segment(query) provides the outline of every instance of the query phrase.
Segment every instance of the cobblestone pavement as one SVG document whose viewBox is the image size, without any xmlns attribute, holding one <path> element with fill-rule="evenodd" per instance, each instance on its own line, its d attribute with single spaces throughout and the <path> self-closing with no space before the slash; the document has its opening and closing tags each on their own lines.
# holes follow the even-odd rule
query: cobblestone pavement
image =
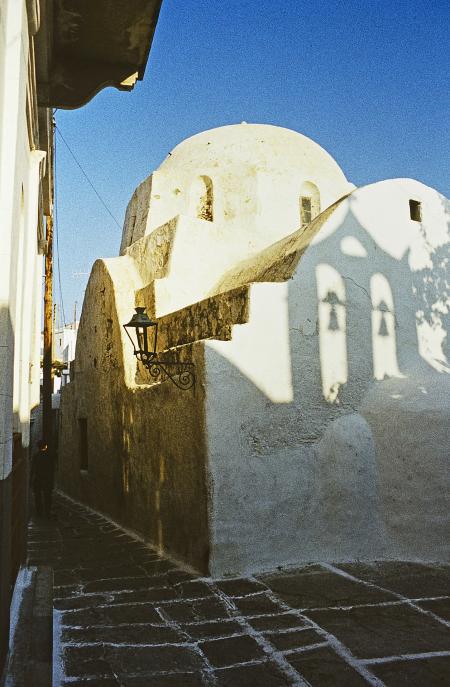
<svg viewBox="0 0 450 687">
<path fill-rule="evenodd" d="M 220 687 L 273 687 L 297 685 L 358 687 L 362 685 L 431 687 L 450 684 L 450 565 L 387 562 L 368 564 L 310 565 L 269 574 L 236 579 L 214 580 L 192 576 L 94 512 L 59 496 L 54 523 L 30 523 L 29 544 L 29 565 L 49 564 L 54 567 L 55 596 L 54 603 L 56 680 L 54 687 L 194 687 L 213 685 Z"/>
</svg>

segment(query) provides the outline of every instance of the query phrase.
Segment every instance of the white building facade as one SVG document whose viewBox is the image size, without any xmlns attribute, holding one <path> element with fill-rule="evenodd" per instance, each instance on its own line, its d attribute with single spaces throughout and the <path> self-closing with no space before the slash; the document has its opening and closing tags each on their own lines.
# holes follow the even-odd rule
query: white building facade
<svg viewBox="0 0 450 687">
<path fill-rule="evenodd" d="M 448 558 L 449 375 L 447 341 L 449 303 L 444 284 L 448 258 L 449 201 L 437 192 L 412 179 L 394 179 L 355 189 L 328 153 L 301 134 L 274 126 L 242 124 L 204 132 L 179 144 L 156 172 L 137 188 L 127 208 L 120 257 L 95 262 L 86 292 L 78 336 L 74 380 L 63 390 L 60 485 L 66 492 L 137 531 L 164 550 L 213 575 L 236 574 L 313 560 L 346 560 L 382 558 L 440 560 Z M 196 363 L 195 388 L 182 392 L 167 379 L 155 379 L 137 362 L 123 328 L 136 306 L 145 306 L 150 317 L 159 320 L 158 352 Z"/>
<path fill-rule="evenodd" d="M 102 0 L 91 5 L 63 0 L 0 0 L 0 435 L 0 674 L 7 650 L 10 600 L 17 571 L 25 556 L 31 410 L 40 403 L 40 346 L 43 256 L 46 251 L 46 218 L 52 215 L 53 189 L 53 108 L 76 108 L 84 104 L 102 88 L 109 85 L 129 92 L 143 76 L 153 35 L 162 0 L 131 0 L 121 5 L 120 12 L 110 13 L 110 3 Z"/>
<path fill-rule="evenodd" d="M 1 0 L 0 5 L 0 245 L 0 527 L 1 531 L 0 630 L 1 635 L 0 666 L 6 650 L 5 626 L 7 627 L 11 586 L 23 555 L 25 536 L 27 454 L 30 441 L 30 411 L 40 403 L 40 338 L 44 237 L 45 227 L 44 214 L 50 212 L 52 178 L 51 133 L 50 112 L 45 108 L 38 109 L 35 70 L 34 36 L 39 27 L 38 4 L 19 0 Z M 14 501 L 16 511 L 10 510 Z"/>
</svg>

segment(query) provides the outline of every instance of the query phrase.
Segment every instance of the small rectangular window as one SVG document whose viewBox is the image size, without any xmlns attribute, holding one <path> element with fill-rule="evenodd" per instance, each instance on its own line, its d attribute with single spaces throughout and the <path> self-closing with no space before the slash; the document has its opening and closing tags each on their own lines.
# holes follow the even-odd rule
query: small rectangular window
<svg viewBox="0 0 450 687">
<path fill-rule="evenodd" d="M 410 212 L 410 216 L 411 220 L 419 222 L 423 221 L 422 220 L 422 215 L 421 202 L 411 199 L 409 201 Z"/>
<path fill-rule="evenodd" d="M 312 201 L 311 197 L 301 196 L 301 221 L 302 225 L 309 224 L 312 220 Z"/>
<path fill-rule="evenodd" d="M 81 471 L 88 471 L 88 445 L 87 422 L 87 418 L 78 418 L 79 434 L 79 463 Z"/>
</svg>

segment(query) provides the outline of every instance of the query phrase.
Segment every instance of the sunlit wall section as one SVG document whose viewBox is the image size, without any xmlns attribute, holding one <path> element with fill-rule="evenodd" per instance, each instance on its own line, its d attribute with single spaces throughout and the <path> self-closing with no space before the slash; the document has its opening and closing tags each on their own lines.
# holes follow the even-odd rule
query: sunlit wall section
<svg viewBox="0 0 450 687">
<path fill-rule="evenodd" d="M 318 300 L 319 343 L 323 396 L 328 401 L 333 402 L 337 399 L 340 386 L 347 382 L 348 374 L 346 335 L 346 294 L 345 283 L 338 271 L 327 264 L 319 264 L 316 268 L 317 296 Z"/>
<path fill-rule="evenodd" d="M 400 376 L 397 360 L 397 349 L 395 328 L 396 324 L 394 304 L 391 288 L 388 281 L 384 275 L 377 273 L 371 276 L 370 285 L 370 290 L 372 305 L 372 342 L 374 379 L 379 380 L 393 376 Z"/>
</svg>

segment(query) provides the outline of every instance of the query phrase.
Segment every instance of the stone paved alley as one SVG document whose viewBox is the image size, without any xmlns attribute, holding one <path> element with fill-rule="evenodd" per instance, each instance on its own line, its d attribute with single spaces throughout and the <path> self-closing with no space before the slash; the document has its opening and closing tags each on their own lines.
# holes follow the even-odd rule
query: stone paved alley
<svg viewBox="0 0 450 687">
<path fill-rule="evenodd" d="M 273 687 L 299 685 L 356 687 L 360 685 L 431 687 L 450 684 L 450 566 L 409 563 L 314 565 L 239 579 L 212 580 L 189 574 L 104 518 L 64 498 L 58 496 L 55 522 L 29 524 L 29 565 L 51 565 L 54 569 L 54 685 L 77 687 L 193 687 L 212 685 L 219 687 Z"/>
</svg>

